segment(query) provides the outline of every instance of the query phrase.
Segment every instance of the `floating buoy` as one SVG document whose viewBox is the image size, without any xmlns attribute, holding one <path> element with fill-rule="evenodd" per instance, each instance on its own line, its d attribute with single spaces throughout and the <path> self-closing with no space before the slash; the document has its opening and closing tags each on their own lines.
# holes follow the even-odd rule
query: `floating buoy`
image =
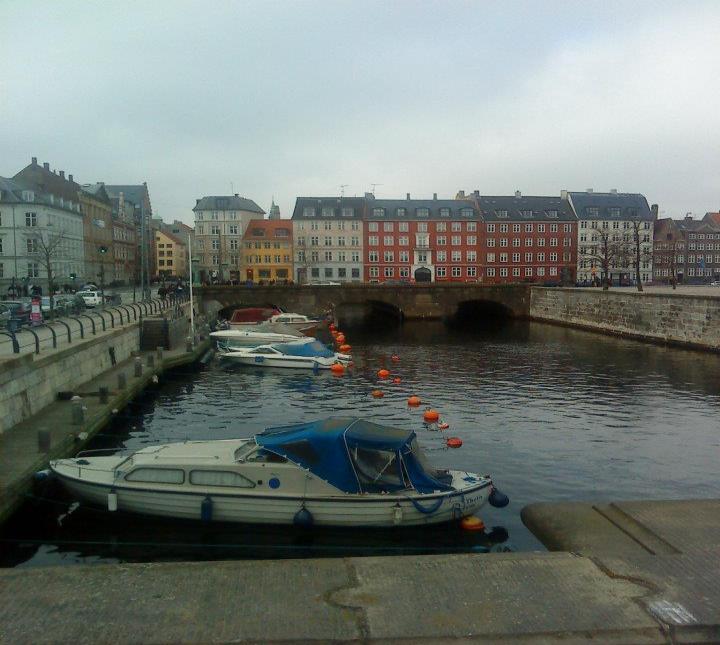
<svg viewBox="0 0 720 645">
<path fill-rule="evenodd" d="M 399 377 L 394 377 L 393 379 L 393 383 L 397 384 L 401 383 L 401 378 Z"/>
<path fill-rule="evenodd" d="M 341 346 L 340 344 L 339 350 L 343 353 L 349 353 L 351 350 L 352 349 L 351 345 L 347 344 L 342 344 Z"/>
<path fill-rule="evenodd" d="M 502 508 L 506 507 L 509 503 L 509 497 L 501 492 L 493 486 L 488 501 L 491 506 L 498 508 Z"/>
<path fill-rule="evenodd" d="M 439 430 L 445 430 L 449 428 L 449 423 L 445 422 L 440 422 L 437 427 L 438 427 Z"/>
<path fill-rule="evenodd" d="M 409 406 L 418 407 L 421 403 L 421 398 L 415 395 L 413 395 L 408 398 L 407 402 Z"/>
<path fill-rule="evenodd" d="M 345 369 L 343 365 L 339 363 L 334 363 L 330 368 L 331 372 L 336 375 L 340 375 L 344 373 Z"/>
<path fill-rule="evenodd" d="M 432 409 L 428 409 L 424 411 L 423 416 L 424 421 L 430 423 L 439 421 L 440 416 L 439 411 Z"/>
<path fill-rule="evenodd" d="M 380 390 L 373 390 L 372 393 L 371 393 L 374 398 L 380 398 L 384 397 L 384 393 Z"/>
<path fill-rule="evenodd" d="M 335 330 L 333 330 L 332 329 L 331 334 L 333 337 L 333 338 L 337 338 L 338 334 L 339 333 Z"/>
<path fill-rule="evenodd" d="M 394 362 L 398 362 L 400 361 L 400 357 L 398 355 L 394 354 L 391 356 L 391 360 Z"/>
<path fill-rule="evenodd" d="M 344 334 L 340 333 L 338 333 L 338 334 L 335 338 L 338 344 L 342 344 L 345 343 L 346 338 Z"/>
<path fill-rule="evenodd" d="M 390 376 L 390 372 L 386 369 L 381 369 L 377 372 L 377 376 L 382 379 L 387 378 Z"/>
<path fill-rule="evenodd" d="M 336 326 L 332 323 L 331 322 L 328 326 L 328 327 L 331 332 L 336 330 Z"/>
<path fill-rule="evenodd" d="M 460 522 L 460 525 L 463 530 L 472 531 L 483 531 L 485 528 L 484 522 L 479 518 L 475 516 L 464 517 Z"/>
<path fill-rule="evenodd" d="M 458 448 L 462 446 L 462 441 L 460 438 L 456 437 L 451 437 L 447 439 L 446 443 L 447 447 L 452 448 Z"/>
</svg>

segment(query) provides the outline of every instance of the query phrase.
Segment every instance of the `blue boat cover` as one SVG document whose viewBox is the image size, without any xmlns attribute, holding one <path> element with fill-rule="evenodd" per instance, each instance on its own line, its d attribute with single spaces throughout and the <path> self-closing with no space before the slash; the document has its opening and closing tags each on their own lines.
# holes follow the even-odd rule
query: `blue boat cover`
<svg viewBox="0 0 720 645">
<path fill-rule="evenodd" d="M 302 357 L 319 357 L 330 358 L 334 356 L 334 352 L 329 349 L 318 340 L 313 340 L 315 341 L 302 343 L 281 343 L 272 345 L 272 347 L 286 355 Z"/>
<path fill-rule="evenodd" d="M 280 455 L 306 468 L 343 492 L 351 493 L 374 492 L 389 492 L 413 489 L 421 493 L 451 490 L 451 486 L 440 479 L 441 475 L 426 465 L 414 432 L 380 425 L 357 418 L 331 418 L 323 420 L 287 426 L 269 428 L 255 437 L 257 444 L 270 452 Z"/>
</svg>

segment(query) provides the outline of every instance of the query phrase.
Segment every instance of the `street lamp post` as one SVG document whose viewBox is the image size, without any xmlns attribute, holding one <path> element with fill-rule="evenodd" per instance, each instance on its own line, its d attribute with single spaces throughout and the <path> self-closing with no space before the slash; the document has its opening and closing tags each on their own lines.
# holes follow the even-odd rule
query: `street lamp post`
<svg viewBox="0 0 720 645">
<path fill-rule="evenodd" d="M 104 267 L 105 259 L 105 255 L 108 250 L 108 246 L 103 245 L 97 248 L 100 255 L 100 271 L 99 273 L 100 281 L 101 301 L 103 305 L 105 304 L 104 287 L 104 276 L 105 272 Z"/>
</svg>

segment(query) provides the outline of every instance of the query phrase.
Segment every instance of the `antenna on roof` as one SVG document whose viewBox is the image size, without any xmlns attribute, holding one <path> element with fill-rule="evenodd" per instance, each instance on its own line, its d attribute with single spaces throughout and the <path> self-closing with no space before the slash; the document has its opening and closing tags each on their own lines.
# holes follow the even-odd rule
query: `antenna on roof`
<svg viewBox="0 0 720 645">
<path fill-rule="evenodd" d="M 371 191 L 374 195 L 375 193 L 376 186 L 382 186 L 385 184 L 377 183 L 370 183 L 371 187 Z"/>
<path fill-rule="evenodd" d="M 346 196 L 345 195 L 345 188 L 349 186 L 348 184 L 342 184 L 341 186 L 340 184 L 341 196 L 342 197 Z"/>
</svg>

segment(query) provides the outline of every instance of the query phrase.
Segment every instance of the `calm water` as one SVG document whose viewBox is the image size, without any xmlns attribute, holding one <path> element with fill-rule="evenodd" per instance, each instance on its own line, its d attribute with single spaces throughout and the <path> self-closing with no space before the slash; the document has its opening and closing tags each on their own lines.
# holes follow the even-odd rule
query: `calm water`
<svg viewBox="0 0 720 645">
<path fill-rule="evenodd" d="M 512 498 L 506 509 L 485 508 L 480 515 L 495 532 L 479 536 L 448 527 L 382 532 L 324 530 L 304 531 L 157 521 L 78 508 L 53 488 L 41 492 L 3 529 L 0 564 L 28 566 L 98 562 L 445 552 L 496 549 L 531 550 L 543 548 L 520 523 L 520 508 L 533 501 L 703 497 L 720 495 L 720 356 L 654 346 L 536 324 L 520 323 L 474 332 L 447 329 L 440 323 L 406 323 L 402 328 L 369 332 L 347 329 L 356 359 L 356 370 L 344 377 L 231 366 L 215 361 L 201 371 L 179 373 L 127 409 L 93 446 L 139 447 L 149 443 L 191 439 L 248 436 L 269 425 L 303 421 L 331 415 L 358 415 L 416 430 L 437 465 L 493 474 L 498 487 Z M 426 402 L 439 410 L 450 426 L 444 436 L 460 436 L 464 445 L 458 450 L 445 450 L 442 435 L 423 426 L 422 410 Z M 383 380 L 384 399 L 373 399 L 369 394 L 378 384 L 375 372 L 384 365 L 403 379 L 399 386 Z M 424 400 L 420 409 L 408 409 L 405 399 L 415 393 Z M 393 352 L 401 357 L 399 364 L 389 362 Z"/>
</svg>

